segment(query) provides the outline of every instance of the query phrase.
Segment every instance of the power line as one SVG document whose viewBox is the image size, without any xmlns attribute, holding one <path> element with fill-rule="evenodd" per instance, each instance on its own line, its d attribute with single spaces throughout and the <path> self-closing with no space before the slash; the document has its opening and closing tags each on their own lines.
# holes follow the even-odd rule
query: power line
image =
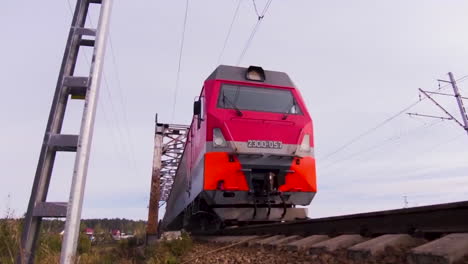
<svg viewBox="0 0 468 264">
<path fill-rule="evenodd" d="M 459 88 L 455 79 L 452 72 L 448 73 L 450 81 L 438 79 L 439 87 L 441 82 L 447 83 L 451 85 L 453 89 L 453 94 L 442 93 L 437 91 L 427 91 L 420 88 L 418 90 L 428 99 L 434 104 L 443 112 L 444 112 L 446 116 L 437 116 L 425 114 L 413 113 L 408 113 L 408 115 L 423 117 L 444 119 L 451 120 L 457 123 L 461 127 L 468 133 L 468 116 L 462 99 L 468 99 L 461 96 Z M 457 103 L 460 113 L 461 117 L 461 121 L 457 118 L 440 103 L 432 95 L 442 95 L 447 96 L 454 97 Z"/>
<path fill-rule="evenodd" d="M 415 158 L 417 157 L 423 160 L 431 160 L 423 157 L 425 156 L 422 155 L 427 155 L 434 151 L 436 149 L 444 145 L 447 145 L 452 143 L 460 139 L 466 135 L 464 133 L 456 136 L 452 138 L 446 139 L 430 146 L 428 147 L 430 148 L 425 148 L 423 147 L 421 151 L 417 152 L 421 154 L 418 154 L 413 157 Z M 392 166 L 387 169 L 381 170 L 379 170 L 384 172 L 388 175 L 393 175 L 397 176 L 402 174 L 400 173 L 405 173 L 405 171 L 403 171 L 399 168 L 393 167 Z M 410 168 L 412 172 L 413 171 L 418 171 L 418 170 L 423 168 L 428 169 L 427 164 L 426 164 L 422 167 Z M 432 124 L 429 125 L 432 126 L 439 124 L 444 122 L 442 121 L 437 121 Z M 407 177 L 405 176 L 399 176 L 399 178 L 403 178 L 407 179 Z M 366 164 L 369 164 L 368 160 L 366 160 Z M 404 142 L 400 142 L 400 145 L 405 143 Z M 397 145 L 391 145 L 394 146 L 399 146 Z M 417 129 L 418 128 L 414 129 L 413 130 L 413 131 Z M 324 173 L 328 173 L 330 172 L 326 172 Z"/>
<path fill-rule="evenodd" d="M 465 137 L 465 134 L 463 133 L 451 138 L 440 141 L 435 144 L 432 145 L 428 148 L 424 148 L 422 151 L 418 152 L 422 154 L 420 155 L 427 155 L 431 153 L 438 148 L 445 145 L 448 145 L 458 140 L 463 137 Z M 398 174 L 398 170 L 397 170 L 394 168 L 385 171 L 390 175 L 394 175 Z M 419 168 L 413 168 L 410 170 L 414 171 L 416 169 L 421 169 L 421 167 L 417 167 Z M 425 166 L 424 164 L 424 168 L 427 168 L 426 164 Z M 427 159 L 425 160 L 429 160 L 431 159 Z"/>
<path fill-rule="evenodd" d="M 241 54 L 236 64 L 238 66 L 242 60 L 247 50 L 251 43 L 253 38 L 257 31 L 259 26 L 260 26 L 262 19 L 258 20 L 253 29 L 246 44 L 243 49 Z"/>
<path fill-rule="evenodd" d="M 251 44 L 254 37 L 258 29 L 262 22 L 265 15 L 268 10 L 268 9 L 271 4 L 272 0 L 269 0 L 265 6 L 261 14 L 259 14 L 257 9 L 256 6 L 255 0 L 253 0 L 254 8 L 256 12 L 258 20 L 257 21 L 242 51 L 240 56 L 239 57 L 236 65 L 239 65 L 241 62 Z"/>
<path fill-rule="evenodd" d="M 119 95 L 120 103 L 122 107 L 124 126 L 126 132 L 129 145 L 130 153 L 136 175 L 138 172 L 138 167 L 136 164 L 135 151 L 134 151 L 132 138 L 133 138 L 129 124 L 127 114 L 127 110 L 125 98 L 121 83 L 118 67 L 117 60 L 114 51 L 114 46 L 112 40 L 111 32 L 109 30 L 109 41 L 111 53 L 112 60 L 115 71 L 115 73 Z"/>
<path fill-rule="evenodd" d="M 386 124 L 390 122 L 407 111 L 426 99 L 427 98 L 420 98 L 420 99 L 412 103 L 398 112 L 379 123 L 375 126 L 365 131 L 349 141 L 343 145 L 325 156 L 322 160 L 322 161 L 326 160 L 330 157 L 340 152 L 361 139 L 366 136 L 377 130 Z M 466 75 L 456 80 L 460 82 L 461 82 L 467 79 L 468 75 Z M 449 86 L 451 84 L 447 84 L 439 87 L 439 90 L 443 89 Z"/>
<path fill-rule="evenodd" d="M 383 126 L 396 118 L 419 103 L 421 102 L 421 100 L 417 100 L 419 101 L 414 102 L 408 106 L 383 121 L 375 126 L 367 130 L 351 140 L 345 144 L 334 151 L 325 156 L 322 161 L 327 159 L 337 153 L 343 150 L 354 143 L 358 141 L 362 138 L 368 135 Z"/>
<path fill-rule="evenodd" d="M 70 0 L 67 0 L 69 10 L 71 13 L 73 17 L 73 10 L 72 6 L 70 2 Z"/>
<path fill-rule="evenodd" d="M 254 7 L 254 9 L 258 17 L 260 17 L 261 16 L 258 11 L 257 4 L 256 6 L 256 1 L 254 0 L 252 0 Z"/>
<path fill-rule="evenodd" d="M 449 144 L 465 136 L 465 133 L 463 133 L 444 141 L 437 143 L 439 144 L 434 145 L 430 148 L 426 149 L 425 153 L 429 153 L 442 146 L 445 145 Z"/>
<path fill-rule="evenodd" d="M 349 155 L 342 159 L 333 162 L 322 168 L 323 169 L 327 169 L 336 166 L 336 165 L 349 160 L 373 150 L 379 149 L 383 147 L 387 144 L 393 142 L 401 140 L 402 138 L 422 129 L 430 128 L 443 122 L 445 120 L 440 120 L 427 124 L 422 125 L 410 130 L 408 130 L 403 134 L 402 134 L 388 138 L 380 143 L 372 146 L 363 150 L 359 151 Z"/>
<path fill-rule="evenodd" d="M 238 3 L 233 16 L 230 26 L 228 30 L 228 32 L 225 39 L 221 52 L 218 58 L 217 65 L 221 64 L 220 63 L 229 39 L 230 37 L 231 32 L 239 11 L 242 0 L 238 0 Z"/>
<path fill-rule="evenodd" d="M 452 86 L 450 85 L 452 84 L 448 83 L 445 85 L 441 86 L 439 81 L 439 86 L 437 90 L 441 90 L 447 87 Z M 455 80 L 455 81 L 460 82 L 466 81 L 464 80 L 468 78 L 468 75 L 465 75 L 461 77 L 460 78 Z"/>
<path fill-rule="evenodd" d="M 103 106 L 97 109 L 101 111 L 102 111 L 104 123 L 105 127 L 109 130 L 111 135 L 112 135 L 112 141 L 117 142 L 118 142 L 118 135 L 117 137 L 114 130 L 109 127 L 111 127 L 107 112 L 105 109 L 103 102 L 104 101 L 100 101 L 100 104 Z M 120 145 L 118 144 L 112 144 L 115 151 L 115 153 L 125 153 L 125 151 L 122 147 L 122 150 L 116 146 Z M 130 167 L 128 167 L 129 172 L 130 171 Z"/>
<path fill-rule="evenodd" d="M 182 38 L 179 53 L 178 68 L 176 78 L 176 82 L 174 94 L 173 107 L 172 111 L 171 120 L 174 121 L 175 112 L 177 101 L 177 94 L 179 86 L 182 57 L 184 44 L 186 27 L 187 21 L 188 12 L 189 4 L 189 0 L 186 0 L 185 14 L 184 19 L 182 34 Z"/>
</svg>

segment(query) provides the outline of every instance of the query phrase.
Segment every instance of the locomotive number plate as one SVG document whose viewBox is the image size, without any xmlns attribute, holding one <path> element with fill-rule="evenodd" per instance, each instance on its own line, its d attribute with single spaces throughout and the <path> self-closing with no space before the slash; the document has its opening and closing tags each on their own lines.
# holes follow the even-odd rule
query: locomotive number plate
<svg viewBox="0 0 468 264">
<path fill-rule="evenodd" d="M 254 140 L 251 140 L 247 141 L 247 147 L 250 148 L 266 148 L 277 149 L 281 149 L 282 147 L 282 142 L 278 141 L 270 141 Z"/>
</svg>

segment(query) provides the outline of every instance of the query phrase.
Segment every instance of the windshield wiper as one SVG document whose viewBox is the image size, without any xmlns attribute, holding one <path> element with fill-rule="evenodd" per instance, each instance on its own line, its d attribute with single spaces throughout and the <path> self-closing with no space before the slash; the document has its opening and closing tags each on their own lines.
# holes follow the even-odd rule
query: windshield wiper
<svg viewBox="0 0 468 264">
<path fill-rule="evenodd" d="M 229 98 L 225 96 L 224 91 L 223 94 L 223 104 L 225 105 L 226 100 L 232 107 L 236 112 L 237 115 L 239 116 L 243 116 L 243 114 L 237 107 Z"/>
<path fill-rule="evenodd" d="M 297 109 L 296 103 L 294 99 L 292 99 L 292 102 L 289 106 L 288 104 L 287 110 L 286 114 L 285 112 L 282 118 L 282 120 L 286 120 L 288 117 L 290 113 L 292 107 L 296 107 Z"/>
</svg>

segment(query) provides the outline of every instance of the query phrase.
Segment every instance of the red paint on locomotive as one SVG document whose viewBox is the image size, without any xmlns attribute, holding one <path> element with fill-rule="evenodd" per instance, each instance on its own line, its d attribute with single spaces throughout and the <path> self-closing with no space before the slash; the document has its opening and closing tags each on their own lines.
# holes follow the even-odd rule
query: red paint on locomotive
<svg viewBox="0 0 468 264">
<path fill-rule="evenodd" d="M 250 221 L 258 219 L 265 221 L 283 221 L 289 211 L 294 211 L 296 205 L 308 205 L 317 191 L 315 160 L 313 153 L 313 128 L 312 121 L 301 95 L 285 73 L 265 71 L 263 81 L 246 80 L 249 69 L 229 66 L 219 66 L 205 82 L 200 95 L 200 99 L 192 122 L 184 152 L 167 204 L 166 213 L 163 220 L 163 226 L 169 228 L 183 225 L 188 216 L 200 215 L 198 211 L 209 210 L 211 215 L 216 215 L 223 221 Z"/>
<path fill-rule="evenodd" d="M 283 192 L 293 191 L 311 192 L 317 192 L 316 178 L 315 163 L 315 159 L 311 157 L 305 157 L 303 158 L 297 158 L 292 162 L 291 169 L 295 173 L 290 173 L 286 174 L 286 180 L 285 184 L 279 187 L 279 190 Z"/>
<path fill-rule="evenodd" d="M 245 174 L 241 171 L 242 167 L 237 157 L 229 157 L 229 153 L 223 152 L 210 152 L 205 154 L 205 160 L 204 183 L 203 190 L 216 190 L 221 189 L 227 191 L 248 191 L 249 189 L 245 178 Z M 231 162 L 230 159 L 234 159 Z"/>
</svg>

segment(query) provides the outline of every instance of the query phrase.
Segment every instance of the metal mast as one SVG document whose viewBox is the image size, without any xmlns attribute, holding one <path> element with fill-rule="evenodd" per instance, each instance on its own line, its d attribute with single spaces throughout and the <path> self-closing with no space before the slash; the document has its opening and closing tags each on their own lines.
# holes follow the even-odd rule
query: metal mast
<svg viewBox="0 0 468 264">
<path fill-rule="evenodd" d="M 468 133 L 468 116 L 463 103 L 463 99 L 468 99 L 468 98 L 461 96 L 453 74 L 450 71 L 448 74 L 451 81 L 441 80 L 437 80 L 440 82 L 450 83 L 454 91 L 454 95 L 450 94 L 438 92 L 430 91 L 426 91 L 420 88 L 419 87 L 419 91 L 423 94 L 439 108 L 448 116 L 444 117 L 422 114 L 416 113 L 408 113 L 408 115 L 442 119 L 452 120 L 456 122 L 460 126 Z M 453 96 L 455 97 L 460 110 L 462 121 L 460 121 L 455 117 L 447 110 L 432 97 L 431 94 L 449 96 Z"/>
<path fill-rule="evenodd" d="M 45 132 L 28 208 L 25 219 L 21 241 L 21 249 L 16 263 L 33 263 L 36 244 L 38 239 L 42 217 L 66 217 L 65 235 L 62 246 L 61 263 L 72 263 L 76 252 L 76 246 L 79 233 L 79 228 L 83 198 L 97 103 L 99 88 L 103 65 L 110 17 L 112 0 L 77 0 L 75 9 L 59 74 L 55 92 Z M 56 154 L 61 151 L 76 151 L 76 155 L 69 202 L 47 202 L 47 196 Z M 67 103 L 70 98 L 84 100 L 84 107 L 81 125 L 80 133 L 76 135 L 61 134 Z M 74 72 L 80 47 L 94 47 L 89 76 L 74 76 Z M 100 14 L 97 29 L 85 28 L 88 10 L 91 4 L 100 4 Z"/>
<path fill-rule="evenodd" d="M 450 82 L 454 91 L 454 95 L 457 101 L 461 115 L 463 122 L 465 131 L 468 133 L 468 118 L 466 110 L 463 103 L 462 98 L 459 91 L 456 81 L 451 71 L 448 73 L 450 80 Z"/>
</svg>

